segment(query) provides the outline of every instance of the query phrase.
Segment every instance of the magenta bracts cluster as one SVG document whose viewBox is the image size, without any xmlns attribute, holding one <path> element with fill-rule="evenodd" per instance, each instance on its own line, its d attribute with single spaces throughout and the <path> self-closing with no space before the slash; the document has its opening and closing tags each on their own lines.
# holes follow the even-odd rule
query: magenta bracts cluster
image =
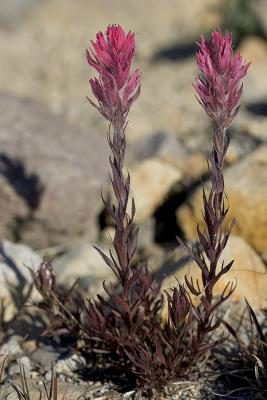
<svg viewBox="0 0 267 400">
<path fill-rule="evenodd" d="M 196 91 L 200 102 L 210 117 L 221 126 L 228 127 L 238 111 L 239 103 L 242 93 L 242 85 L 241 81 L 247 73 L 250 63 L 245 63 L 240 54 L 233 55 L 232 39 L 232 35 L 228 32 L 224 34 L 218 29 L 211 34 L 211 38 L 207 41 L 203 34 L 201 43 L 197 43 L 200 48 L 197 54 L 197 65 L 201 74 L 194 85 Z"/>
<path fill-rule="evenodd" d="M 132 61 L 135 51 L 135 37 L 134 33 L 130 32 L 126 35 L 123 29 L 118 25 L 109 25 L 105 35 L 100 31 L 96 37 L 96 42 L 91 41 L 91 48 L 86 51 L 87 60 L 90 65 L 97 70 L 99 74 L 99 78 L 90 79 L 89 81 L 93 92 L 98 102 L 98 106 L 89 99 L 89 100 L 101 113 L 104 117 L 110 121 L 114 121 L 119 116 L 127 117 L 131 104 L 136 100 L 140 93 L 140 83 L 141 73 L 139 69 L 131 74 L 130 71 Z"/>
</svg>

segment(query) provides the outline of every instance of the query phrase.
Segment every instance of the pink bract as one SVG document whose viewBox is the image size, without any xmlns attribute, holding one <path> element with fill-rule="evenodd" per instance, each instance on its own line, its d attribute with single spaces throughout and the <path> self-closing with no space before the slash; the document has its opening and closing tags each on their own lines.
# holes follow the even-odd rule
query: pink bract
<svg viewBox="0 0 267 400">
<path fill-rule="evenodd" d="M 126 116 L 132 103 L 136 100 L 140 92 L 140 83 L 141 73 L 138 69 L 132 74 L 130 74 L 131 63 L 135 52 L 135 35 L 131 31 L 126 35 L 123 29 L 118 25 L 109 25 L 105 35 L 101 31 L 97 34 L 95 42 L 91 41 L 91 47 L 86 52 L 87 60 L 90 65 L 97 70 L 99 74 L 99 78 L 90 79 L 91 88 L 95 96 L 98 101 L 98 105 L 89 100 L 101 113 L 104 117 L 111 121 L 118 115 Z"/>
<path fill-rule="evenodd" d="M 200 102 L 210 117 L 216 121 L 221 125 L 227 127 L 238 112 L 239 103 L 242 93 L 242 85 L 241 81 L 245 76 L 251 63 L 246 63 L 239 54 L 233 55 L 232 34 L 227 32 L 224 34 L 218 29 L 212 33 L 208 41 L 202 34 L 202 39 L 201 43 L 197 43 L 200 48 L 197 54 L 197 64 L 200 74 L 194 86 Z"/>
</svg>

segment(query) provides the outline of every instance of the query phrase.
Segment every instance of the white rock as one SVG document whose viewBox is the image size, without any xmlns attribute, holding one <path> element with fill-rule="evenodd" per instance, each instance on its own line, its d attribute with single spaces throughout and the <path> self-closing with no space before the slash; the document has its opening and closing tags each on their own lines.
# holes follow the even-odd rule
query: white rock
<svg viewBox="0 0 267 400">
<path fill-rule="evenodd" d="M 76 246 L 67 253 L 55 260 L 53 264 L 57 279 L 57 282 L 65 286 L 69 287 L 78 279 L 81 286 L 88 291 L 91 296 L 102 290 L 102 281 L 105 280 L 109 281 L 114 280 L 114 274 L 105 263 L 99 253 L 89 244 L 85 243 Z M 102 249 L 106 254 L 106 249 Z"/>
<path fill-rule="evenodd" d="M 5 317 L 8 321 L 13 316 L 16 311 L 15 309 L 15 305 L 12 299 L 11 290 L 13 291 L 19 296 L 25 295 L 30 286 L 32 279 L 28 268 L 35 270 L 38 268 L 42 260 L 40 256 L 29 247 L 21 244 L 15 244 L 6 240 L 0 241 L 0 298 L 3 299 L 5 307 Z M 36 290 L 33 290 L 31 299 L 35 300 L 41 299 Z M 12 290 L 12 289 L 16 288 L 16 291 Z"/>
<path fill-rule="evenodd" d="M 73 354 L 72 356 L 62 359 L 58 360 L 55 365 L 55 370 L 56 368 L 57 373 L 63 373 L 70 374 L 74 372 L 79 370 L 82 366 L 83 369 L 86 365 L 86 361 L 83 357 L 76 354 Z"/>
</svg>

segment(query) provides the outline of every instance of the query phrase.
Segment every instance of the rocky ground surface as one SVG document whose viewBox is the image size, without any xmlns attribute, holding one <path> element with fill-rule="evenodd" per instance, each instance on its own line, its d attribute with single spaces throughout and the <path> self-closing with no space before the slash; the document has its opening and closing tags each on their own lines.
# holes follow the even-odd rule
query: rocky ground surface
<svg viewBox="0 0 267 400">
<path fill-rule="evenodd" d="M 59 283 L 69 288 L 77 278 L 81 287 L 90 297 L 102 291 L 102 281 L 115 279 L 91 245 L 97 244 L 103 249 L 109 248 L 113 227 L 103 208 L 100 195 L 101 189 L 107 198 L 111 195 L 107 172 L 108 147 L 106 141 L 107 126 L 87 102 L 85 96 L 90 94 L 88 79 L 94 74 L 85 62 L 85 49 L 98 30 L 104 30 L 108 23 L 119 23 L 137 33 L 137 50 L 135 65 L 142 69 L 142 94 L 132 110 L 127 130 L 128 140 L 127 165 L 132 178 L 132 191 L 137 207 L 136 221 L 140 227 L 137 259 L 147 259 L 158 280 L 163 280 L 163 288 L 167 289 L 176 283 L 175 277 L 182 281 L 185 274 L 199 275 L 196 267 L 175 242 L 175 235 L 179 234 L 187 240 L 195 240 L 197 222 L 201 222 L 201 182 L 205 182 L 207 175 L 206 159 L 210 148 L 210 125 L 196 99 L 191 85 L 196 73 L 194 54 L 196 49 L 194 43 L 200 33 L 220 24 L 219 0 L 201 0 L 189 2 L 178 0 L 155 1 L 113 0 L 11 0 L 0 3 L 0 45 L 1 53 L 0 74 L 0 239 L 0 296 L 5 308 L 4 322 L 12 320 L 27 302 L 32 283 L 27 267 L 36 269 L 44 255 L 52 256 Z M 235 259 L 234 267 L 227 277 L 238 285 L 226 314 L 231 318 L 242 313 L 245 296 L 256 310 L 266 306 L 267 270 L 267 175 L 266 171 L 267 143 L 267 1 L 260 0 L 255 3 L 255 10 L 264 33 L 261 37 L 253 35 L 245 36 L 237 48 L 252 65 L 245 82 L 242 108 L 230 130 L 231 142 L 226 164 L 226 188 L 230 209 L 228 223 L 235 216 L 236 223 L 225 257 L 226 262 Z M 55 361 L 60 381 L 60 390 L 70 390 L 70 398 L 78 398 L 85 390 L 87 398 L 122 399 L 139 398 L 130 386 L 118 390 L 118 384 L 108 376 L 106 380 L 99 374 L 84 381 L 78 373 L 85 360 L 75 358 L 53 341 L 44 341 L 40 335 L 46 323 L 34 311 L 32 315 L 23 310 L 18 321 L 13 321 L 6 333 L 0 353 L 10 352 L 6 375 L 12 380 L 18 377 L 17 357 L 21 357 L 29 378 L 37 387 L 43 377 L 47 382 L 51 378 L 50 365 Z M 216 392 L 226 393 L 222 383 L 211 383 L 207 386 L 205 381 L 168 388 L 164 398 L 177 399 L 217 398 Z M 15 394 L 9 394 L 3 387 L 4 398 L 15 398 Z M 34 289 L 31 294 L 33 302 L 40 299 Z"/>
</svg>

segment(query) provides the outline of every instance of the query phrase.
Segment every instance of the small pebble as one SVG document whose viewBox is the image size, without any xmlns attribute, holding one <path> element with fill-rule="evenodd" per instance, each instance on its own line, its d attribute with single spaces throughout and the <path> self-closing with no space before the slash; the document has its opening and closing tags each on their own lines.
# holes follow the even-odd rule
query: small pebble
<svg viewBox="0 0 267 400">
<path fill-rule="evenodd" d="M 30 375 L 32 379 L 37 379 L 38 376 L 39 378 L 39 373 L 36 371 L 32 371 L 30 374 Z"/>
<path fill-rule="evenodd" d="M 22 348 L 25 352 L 30 353 L 34 352 L 37 348 L 37 344 L 35 340 L 27 340 L 22 343 Z"/>
<path fill-rule="evenodd" d="M 44 376 L 44 377 L 46 381 L 51 381 L 52 377 L 52 371 L 50 370 L 46 372 Z"/>
<path fill-rule="evenodd" d="M 17 355 L 22 354 L 22 350 L 20 342 L 22 341 L 22 338 L 20 336 L 16 336 L 14 335 L 5 343 L 0 347 L 0 353 L 3 354 L 8 354 Z"/>
</svg>

